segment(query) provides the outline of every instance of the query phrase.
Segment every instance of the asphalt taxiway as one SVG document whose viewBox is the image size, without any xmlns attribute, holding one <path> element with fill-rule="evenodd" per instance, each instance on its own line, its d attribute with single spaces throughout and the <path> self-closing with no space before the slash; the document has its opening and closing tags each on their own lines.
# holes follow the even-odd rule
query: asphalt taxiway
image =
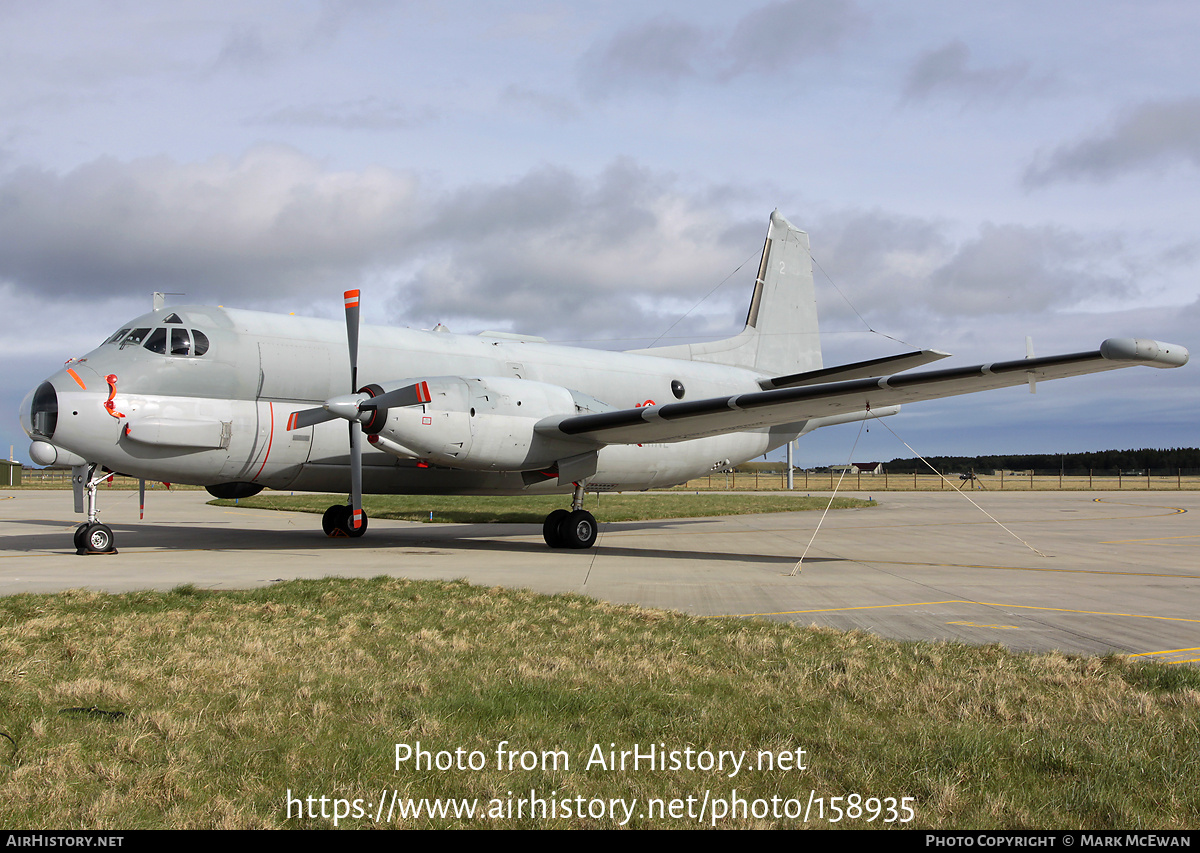
<svg viewBox="0 0 1200 853">
<path fill-rule="evenodd" d="M 472 583 L 585 594 L 605 600 L 678 610 L 707 618 L 752 616 L 868 631 L 892 638 L 997 643 L 1020 650 L 1134 654 L 1169 663 L 1200 663 L 1200 492 L 976 492 L 974 507 L 957 493 L 880 493 L 877 508 L 829 512 L 799 572 L 791 574 L 822 514 L 815 512 L 604 524 L 593 550 L 552 552 L 542 541 L 540 526 L 422 524 L 371 519 L 368 534 L 359 540 L 330 540 L 320 532 L 319 516 L 208 506 L 205 491 L 151 492 L 145 521 L 139 521 L 136 492 L 101 492 L 102 519 L 114 529 L 118 555 L 76 556 L 70 536 L 78 521 L 69 491 L 0 491 L 0 595 L 82 588 L 113 592 L 192 584 L 207 588 L 247 588 L 293 578 L 392 575 L 414 578 L 468 579 Z"/>
</svg>

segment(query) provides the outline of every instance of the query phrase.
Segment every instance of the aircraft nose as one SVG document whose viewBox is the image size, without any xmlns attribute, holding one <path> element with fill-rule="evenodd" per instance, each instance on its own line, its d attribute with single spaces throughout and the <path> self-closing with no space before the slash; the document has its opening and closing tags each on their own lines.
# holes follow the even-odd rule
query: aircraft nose
<svg viewBox="0 0 1200 853">
<path fill-rule="evenodd" d="M 47 380 L 28 393 L 22 401 L 19 414 L 21 425 L 26 434 L 32 439 L 51 440 L 57 427 L 58 409 L 58 399 L 57 392 L 52 382 Z"/>
<path fill-rule="evenodd" d="M 21 404 L 19 415 L 22 428 L 31 439 L 51 441 L 59 429 L 59 404 L 60 392 L 75 390 L 92 390 L 89 386 L 104 385 L 98 374 L 82 365 L 73 364 L 44 381 L 26 395 Z"/>
</svg>

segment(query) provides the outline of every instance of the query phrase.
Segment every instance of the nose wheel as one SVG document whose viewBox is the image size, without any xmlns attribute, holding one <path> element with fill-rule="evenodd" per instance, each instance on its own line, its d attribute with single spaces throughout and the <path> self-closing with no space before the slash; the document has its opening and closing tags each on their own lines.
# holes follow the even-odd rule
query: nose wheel
<svg viewBox="0 0 1200 853">
<path fill-rule="evenodd" d="M 102 554 L 113 554 L 117 553 L 111 528 L 100 522 L 88 522 L 78 526 L 74 533 L 74 542 L 77 555 Z"/>
</svg>

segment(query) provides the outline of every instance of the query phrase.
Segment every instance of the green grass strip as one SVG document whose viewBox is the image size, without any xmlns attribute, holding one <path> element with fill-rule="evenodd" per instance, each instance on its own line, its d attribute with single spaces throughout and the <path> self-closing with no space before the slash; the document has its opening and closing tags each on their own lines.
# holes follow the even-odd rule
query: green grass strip
<svg viewBox="0 0 1200 853">
<path fill-rule="evenodd" d="M 608 522 L 727 516 L 731 515 L 823 510 L 828 503 L 828 497 L 795 495 L 747 495 L 714 493 L 684 494 L 679 493 L 635 494 L 587 495 L 585 506 L 601 523 Z M 370 518 L 446 523 L 541 523 L 552 510 L 569 507 L 570 497 L 565 495 L 500 497 L 454 496 L 364 495 L 364 508 Z M 323 513 L 330 505 L 347 502 L 345 496 L 265 492 L 248 499 L 210 501 L 212 505 Z M 873 507 L 876 502 L 849 498 L 836 498 L 834 508 Z"/>
</svg>

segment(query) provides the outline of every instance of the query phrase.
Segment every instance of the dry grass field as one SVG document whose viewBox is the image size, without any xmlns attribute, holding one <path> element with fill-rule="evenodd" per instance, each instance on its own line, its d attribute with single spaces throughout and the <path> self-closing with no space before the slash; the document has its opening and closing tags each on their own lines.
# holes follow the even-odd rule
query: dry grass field
<svg viewBox="0 0 1200 853">
<path fill-rule="evenodd" d="M 257 590 L 18 595 L 0 600 L 0 820 L 5 828 L 94 828 L 636 827 L 1183 828 L 1200 826 L 1200 670 L 1105 658 L 1013 654 L 997 647 L 895 642 L 868 635 L 745 620 L 704 619 L 569 596 L 380 577 L 288 582 Z M 653 747 L 678 755 L 682 766 L 613 766 L 620 752 Z M 724 751 L 749 761 L 735 774 L 702 763 Z M 418 746 L 432 756 L 423 767 L 398 755 Z"/>
</svg>

